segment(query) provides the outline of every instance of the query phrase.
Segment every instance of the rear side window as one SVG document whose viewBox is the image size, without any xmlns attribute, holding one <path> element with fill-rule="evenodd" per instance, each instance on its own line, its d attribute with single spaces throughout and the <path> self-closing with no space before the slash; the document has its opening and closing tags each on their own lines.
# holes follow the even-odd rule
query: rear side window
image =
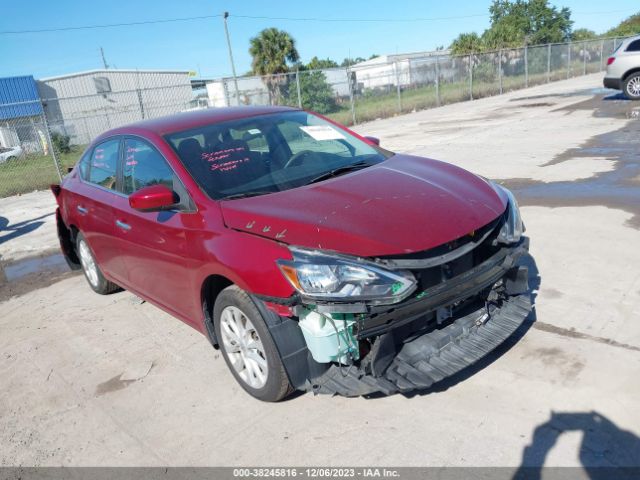
<svg viewBox="0 0 640 480">
<path fill-rule="evenodd" d="M 154 147 L 143 141 L 137 139 L 127 138 L 124 145 L 125 150 L 123 172 L 123 193 L 128 195 L 142 188 L 153 185 L 161 184 L 173 189 L 174 187 L 174 173 L 160 153 Z"/>
<path fill-rule="evenodd" d="M 640 50 L 640 39 L 634 41 L 629 44 L 626 50 L 628 52 L 639 52 Z"/>
<path fill-rule="evenodd" d="M 102 186 L 102 187 L 114 190 L 116 189 L 116 175 L 119 152 L 120 139 L 114 139 L 102 143 L 96 146 L 91 154 L 89 176 L 89 182 Z"/>
</svg>

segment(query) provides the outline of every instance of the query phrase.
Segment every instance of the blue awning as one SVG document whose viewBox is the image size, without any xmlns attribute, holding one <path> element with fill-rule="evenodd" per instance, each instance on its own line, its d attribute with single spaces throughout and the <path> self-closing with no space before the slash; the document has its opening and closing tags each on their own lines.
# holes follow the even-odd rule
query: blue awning
<svg viewBox="0 0 640 480">
<path fill-rule="evenodd" d="M 10 77 L 0 78 L 0 120 L 5 120 L 24 117 L 34 116 L 42 114 L 42 108 L 36 84 L 33 76 L 20 76 L 18 77 Z"/>
</svg>

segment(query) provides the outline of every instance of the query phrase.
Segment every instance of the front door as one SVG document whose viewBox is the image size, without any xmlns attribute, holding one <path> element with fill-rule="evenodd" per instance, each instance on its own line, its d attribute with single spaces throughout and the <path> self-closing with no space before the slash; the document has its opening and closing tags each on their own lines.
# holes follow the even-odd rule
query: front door
<svg viewBox="0 0 640 480">
<path fill-rule="evenodd" d="M 124 154 L 122 158 L 122 193 L 127 196 L 144 187 L 157 184 L 163 184 L 177 192 L 180 197 L 180 204 L 170 211 L 144 212 L 130 208 L 127 198 L 123 198 L 114 205 L 115 223 L 120 252 L 127 269 L 127 283 L 138 293 L 195 324 L 200 318 L 192 304 L 194 288 L 198 288 L 193 281 L 196 264 L 194 254 L 190 251 L 186 232 L 190 229 L 185 225 L 195 213 L 190 200 L 175 173 L 161 154 L 149 143 L 137 137 L 126 137 L 124 141 Z"/>
</svg>

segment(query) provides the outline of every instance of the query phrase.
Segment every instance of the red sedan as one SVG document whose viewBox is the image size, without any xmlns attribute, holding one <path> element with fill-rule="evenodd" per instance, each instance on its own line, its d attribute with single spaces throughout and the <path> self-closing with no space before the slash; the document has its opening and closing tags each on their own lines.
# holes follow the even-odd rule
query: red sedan
<svg viewBox="0 0 640 480">
<path fill-rule="evenodd" d="M 517 262 L 529 249 L 516 201 L 510 191 L 452 165 L 430 159 L 392 153 L 380 147 L 376 139 L 361 136 L 318 115 L 285 107 L 209 109 L 149 120 L 108 131 L 95 140 L 61 184 L 52 187 L 58 203 L 58 231 L 63 252 L 72 268 L 82 269 L 92 290 L 103 295 L 125 288 L 199 330 L 222 352 L 232 374 L 245 390 L 259 399 L 276 402 L 296 389 L 351 396 L 422 390 L 470 365 L 498 346 L 522 324 L 531 309 L 526 269 Z"/>
</svg>

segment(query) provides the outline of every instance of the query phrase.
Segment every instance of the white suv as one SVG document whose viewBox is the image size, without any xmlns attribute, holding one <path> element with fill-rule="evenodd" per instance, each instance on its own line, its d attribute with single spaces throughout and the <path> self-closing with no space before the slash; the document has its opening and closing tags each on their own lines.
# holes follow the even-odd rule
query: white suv
<svg viewBox="0 0 640 480">
<path fill-rule="evenodd" d="M 630 99 L 635 100 L 640 100 L 640 36 L 637 36 L 625 39 L 608 60 L 606 74 L 604 80 L 604 87 L 620 90 Z"/>
</svg>

